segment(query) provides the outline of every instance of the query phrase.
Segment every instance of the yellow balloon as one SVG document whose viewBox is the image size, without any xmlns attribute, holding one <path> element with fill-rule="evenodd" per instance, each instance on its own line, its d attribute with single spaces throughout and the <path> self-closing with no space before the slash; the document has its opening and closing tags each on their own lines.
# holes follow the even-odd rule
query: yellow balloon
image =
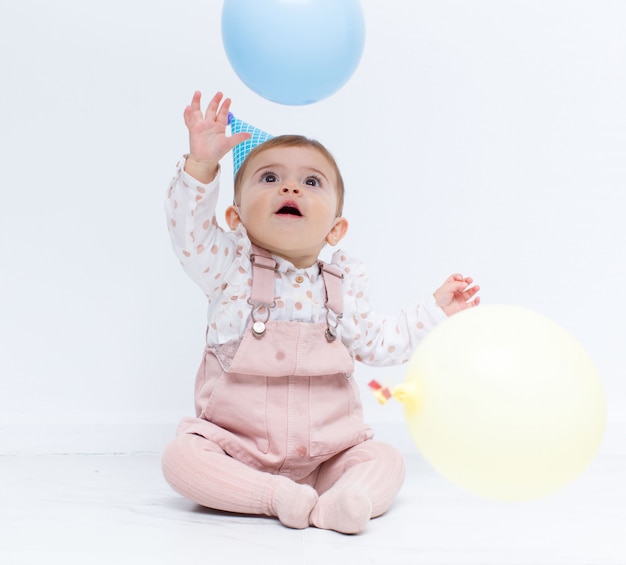
<svg viewBox="0 0 626 565">
<path fill-rule="evenodd" d="M 590 359 L 579 343 L 566 331 L 548 318 L 516 306 L 494 305 L 468 309 L 447 319 L 430 333 L 414 353 L 408 368 L 405 382 L 394 390 L 394 396 L 403 403 L 407 424 L 414 442 L 424 457 L 444 476 L 462 488 L 479 495 L 502 501 L 518 501 L 542 498 L 577 478 L 595 457 L 604 433 L 606 416 L 605 399 L 600 378 Z"/>
</svg>

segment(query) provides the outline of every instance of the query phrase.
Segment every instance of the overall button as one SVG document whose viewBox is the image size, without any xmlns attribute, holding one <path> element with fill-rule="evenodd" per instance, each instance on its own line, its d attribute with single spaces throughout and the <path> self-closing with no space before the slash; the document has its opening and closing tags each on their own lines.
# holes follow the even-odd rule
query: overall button
<svg viewBox="0 0 626 565">
<path fill-rule="evenodd" d="M 297 275 L 295 278 L 295 282 L 299 284 L 303 283 L 304 281 L 304 277 L 301 275 Z"/>
<path fill-rule="evenodd" d="M 265 323 L 261 321 L 255 321 L 252 326 L 252 331 L 254 336 L 258 338 L 262 337 L 265 333 L 266 329 Z"/>
</svg>

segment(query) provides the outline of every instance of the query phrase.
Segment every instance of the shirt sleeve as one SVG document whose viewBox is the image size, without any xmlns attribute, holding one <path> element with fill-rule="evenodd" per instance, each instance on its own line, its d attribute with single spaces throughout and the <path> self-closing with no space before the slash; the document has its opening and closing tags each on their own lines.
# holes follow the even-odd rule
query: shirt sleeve
<svg viewBox="0 0 626 565">
<path fill-rule="evenodd" d="M 174 251 L 186 273 L 196 282 L 207 296 L 217 291 L 216 285 L 221 284 L 225 272 L 229 270 L 234 260 L 237 241 L 231 232 L 226 233 L 217 223 L 215 213 L 219 190 L 219 172 L 215 180 L 208 184 L 200 183 L 184 171 L 185 157 L 178 163 L 176 173 L 170 184 L 165 201 L 165 208 L 169 233 Z"/>
<path fill-rule="evenodd" d="M 344 272 L 344 316 L 341 322 L 341 336 L 344 343 L 353 353 L 356 360 L 372 366 L 387 366 L 401 364 L 407 362 L 422 339 L 439 323 L 446 318 L 445 313 L 436 305 L 433 297 L 412 306 L 393 315 L 380 315 L 371 309 L 369 297 L 369 281 L 363 263 L 347 256 L 344 252 L 339 251 L 333 257 L 333 263 L 338 265 Z"/>
</svg>

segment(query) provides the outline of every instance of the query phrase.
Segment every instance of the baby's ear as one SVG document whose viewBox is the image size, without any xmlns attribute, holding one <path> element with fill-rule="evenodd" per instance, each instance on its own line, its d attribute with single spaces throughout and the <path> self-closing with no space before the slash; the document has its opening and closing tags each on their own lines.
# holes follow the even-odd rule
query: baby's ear
<svg viewBox="0 0 626 565">
<path fill-rule="evenodd" d="M 231 205 L 226 209 L 225 214 L 225 218 L 227 224 L 231 230 L 235 230 L 242 222 L 238 208 L 236 205 Z"/>
<path fill-rule="evenodd" d="M 348 228 L 348 221 L 342 217 L 336 218 L 334 223 L 326 238 L 327 243 L 333 246 L 337 244 L 346 235 Z"/>
</svg>

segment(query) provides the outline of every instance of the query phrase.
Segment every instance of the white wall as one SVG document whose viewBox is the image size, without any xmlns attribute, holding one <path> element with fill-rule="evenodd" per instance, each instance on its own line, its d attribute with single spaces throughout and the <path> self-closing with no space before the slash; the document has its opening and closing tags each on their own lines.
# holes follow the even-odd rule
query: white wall
<svg viewBox="0 0 626 565">
<path fill-rule="evenodd" d="M 221 2 L 124 0 L 10 0 L 2 5 L 0 21 L 0 148 L 2 192 L 0 220 L 0 452 L 158 450 L 172 433 L 179 418 L 192 411 L 192 385 L 203 344 L 204 298 L 183 273 L 170 250 L 162 209 L 163 196 L 178 156 L 187 149 L 182 111 L 196 88 L 209 95 L 219 88 L 232 97 L 237 115 L 275 133 L 296 132 L 320 138 L 335 154 L 347 179 L 347 214 L 352 226 L 344 246 L 369 264 L 376 308 L 391 311 L 432 291 L 450 272 L 460 270 L 475 277 L 483 288 L 483 303 L 513 303 L 541 311 L 577 336 L 597 364 L 606 388 L 610 420 L 623 420 L 626 406 L 624 281 L 626 277 L 624 204 L 626 180 L 626 5 L 620 0 L 465 0 L 399 1 L 363 0 L 368 35 L 361 65 L 346 86 L 327 100 L 305 107 L 286 107 L 266 101 L 244 87 L 228 64 L 220 38 Z M 399 406 L 378 407 L 364 385 L 371 376 L 393 384 L 403 380 L 403 368 L 361 371 L 368 420 L 402 422 Z M 230 185 L 224 184 L 223 203 L 228 201 Z"/>
</svg>

